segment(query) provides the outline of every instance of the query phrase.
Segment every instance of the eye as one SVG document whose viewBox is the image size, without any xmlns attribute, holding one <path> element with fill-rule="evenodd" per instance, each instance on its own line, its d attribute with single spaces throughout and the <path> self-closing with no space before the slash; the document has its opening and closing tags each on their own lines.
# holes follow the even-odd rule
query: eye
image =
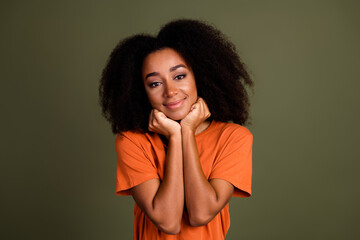
<svg viewBox="0 0 360 240">
<path fill-rule="evenodd" d="M 181 75 L 178 75 L 173 79 L 180 80 L 186 77 L 186 74 L 179 74 Z"/>
<path fill-rule="evenodd" d="M 153 82 L 149 84 L 150 89 L 151 88 L 154 88 L 160 85 L 162 83 L 158 82 Z"/>
</svg>

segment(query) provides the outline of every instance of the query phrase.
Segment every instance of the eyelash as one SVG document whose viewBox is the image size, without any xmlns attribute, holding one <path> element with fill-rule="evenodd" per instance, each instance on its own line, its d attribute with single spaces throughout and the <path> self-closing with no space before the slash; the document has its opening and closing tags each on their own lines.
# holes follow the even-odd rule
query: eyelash
<svg viewBox="0 0 360 240">
<path fill-rule="evenodd" d="M 178 74 L 175 78 L 176 80 L 180 80 L 186 77 L 186 74 L 180 74 L 179 76 Z"/>
<path fill-rule="evenodd" d="M 149 86 L 150 88 L 154 88 L 160 85 L 162 83 L 158 82 L 153 82 L 149 84 Z M 180 74 L 174 77 L 176 78 L 173 79 L 177 80 L 181 80 L 185 78 L 186 76 L 186 74 Z"/>
<path fill-rule="evenodd" d="M 150 88 L 154 88 L 160 85 L 162 83 L 158 82 L 154 82 L 150 84 L 149 85 Z"/>
</svg>

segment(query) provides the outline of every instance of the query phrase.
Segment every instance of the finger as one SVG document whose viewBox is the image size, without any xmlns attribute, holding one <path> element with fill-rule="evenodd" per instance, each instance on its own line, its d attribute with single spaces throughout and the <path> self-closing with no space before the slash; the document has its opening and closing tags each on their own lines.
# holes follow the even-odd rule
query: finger
<svg viewBox="0 0 360 240">
<path fill-rule="evenodd" d="M 196 102 L 191 106 L 190 111 L 190 112 L 198 108 L 199 108 L 199 102 L 198 101 Z"/>
<path fill-rule="evenodd" d="M 199 102 L 201 105 L 202 110 L 206 113 L 210 111 L 209 110 L 208 106 L 205 101 L 201 98 L 199 98 Z"/>
<path fill-rule="evenodd" d="M 209 117 L 211 116 L 209 115 L 211 115 L 207 105 L 205 101 L 201 98 L 200 97 L 198 101 L 199 107 L 199 113 L 200 115 L 205 117 L 205 119 Z"/>
<path fill-rule="evenodd" d="M 150 114 L 149 119 L 149 123 L 153 123 L 154 119 L 154 115 L 155 113 L 154 109 L 153 109 Z"/>
<path fill-rule="evenodd" d="M 211 115 L 211 113 L 208 109 L 207 111 L 206 118 L 209 118 Z"/>
<path fill-rule="evenodd" d="M 158 116 L 162 118 L 167 118 L 165 114 L 164 113 L 159 111 Z"/>
<path fill-rule="evenodd" d="M 162 112 L 157 110 L 157 111 L 154 115 L 155 119 L 158 121 L 162 119 L 167 118 L 165 114 Z"/>
<path fill-rule="evenodd" d="M 155 109 L 153 109 L 153 115 L 154 119 L 158 120 L 157 119 L 160 112 L 159 110 Z"/>
<path fill-rule="evenodd" d="M 148 129 L 150 131 L 154 130 L 153 129 L 153 115 L 151 111 L 149 118 Z"/>
<path fill-rule="evenodd" d="M 197 103 L 199 106 L 202 111 L 204 109 L 204 105 L 206 105 L 203 99 L 201 98 L 199 98 L 197 102 Z"/>
<path fill-rule="evenodd" d="M 200 105 L 201 103 L 202 106 L 206 106 L 206 102 L 201 98 L 200 97 L 198 101 Z"/>
<path fill-rule="evenodd" d="M 149 120 L 148 118 L 149 125 L 152 121 L 152 119 L 153 111 L 151 111 L 149 115 Z"/>
<path fill-rule="evenodd" d="M 159 121 L 157 113 L 154 113 L 153 118 L 153 124 L 157 126 L 159 125 Z"/>
<path fill-rule="evenodd" d="M 165 118 L 167 118 L 165 114 L 162 112 L 156 109 L 154 109 L 154 114 L 155 116 L 159 116 Z"/>
<path fill-rule="evenodd" d="M 156 117 L 156 112 L 157 114 L 158 110 L 154 109 L 153 108 L 150 114 L 149 121 L 149 127 L 153 130 L 154 130 L 157 128 L 155 127 L 159 125 L 158 120 Z"/>
<path fill-rule="evenodd" d="M 207 105 L 206 106 L 207 117 L 210 117 L 211 115 L 211 113 Z"/>
</svg>

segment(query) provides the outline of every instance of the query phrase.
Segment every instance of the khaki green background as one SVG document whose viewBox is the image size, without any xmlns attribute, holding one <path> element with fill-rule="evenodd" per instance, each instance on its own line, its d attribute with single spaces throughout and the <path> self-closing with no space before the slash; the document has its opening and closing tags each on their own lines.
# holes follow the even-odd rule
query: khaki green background
<svg viewBox="0 0 360 240">
<path fill-rule="evenodd" d="M 114 147 L 114 139 L 108 123 L 102 118 L 98 101 L 98 80 L 110 52 L 120 39 L 139 32 L 156 33 L 161 25 L 170 20 L 181 17 L 207 20 L 223 31 L 234 43 L 256 82 L 255 90 L 252 96 L 252 125 L 248 126 L 254 135 L 253 174 L 253 196 L 247 199 L 233 198 L 231 202 L 231 227 L 226 239 L 360 239 L 360 178 L 359 115 L 360 61 L 360 5 L 358 1 L 133 1 L 0 1 L 1 45 L 1 199 L 1 239 L 132 239 L 133 201 L 130 197 L 119 197 L 114 194 L 116 158 Z"/>
</svg>

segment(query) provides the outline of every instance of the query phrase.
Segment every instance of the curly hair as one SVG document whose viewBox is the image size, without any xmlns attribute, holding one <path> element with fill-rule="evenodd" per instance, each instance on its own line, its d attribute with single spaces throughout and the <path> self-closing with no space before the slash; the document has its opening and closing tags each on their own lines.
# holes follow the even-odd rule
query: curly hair
<svg viewBox="0 0 360 240">
<path fill-rule="evenodd" d="M 152 108 L 147 97 L 141 74 L 142 64 L 145 57 L 151 53 L 164 48 L 172 48 L 180 54 L 191 68 L 194 74 L 198 95 L 204 99 L 208 106 L 211 113 L 210 120 L 215 120 L 225 122 L 231 121 L 242 125 L 246 124 L 249 116 L 249 99 L 246 87 L 253 87 L 253 82 L 236 52 L 235 46 L 218 30 L 205 22 L 195 20 L 180 19 L 168 23 L 162 27 L 156 38 L 150 35 L 140 34 L 127 38 L 120 42 L 112 52 L 102 74 L 99 89 L 100 103 L 104 117 L 111 123 L 113 133 L 119 133 L 130 130 L 141 132 L 148 132 L 148 118 Z"/>
</svg>

